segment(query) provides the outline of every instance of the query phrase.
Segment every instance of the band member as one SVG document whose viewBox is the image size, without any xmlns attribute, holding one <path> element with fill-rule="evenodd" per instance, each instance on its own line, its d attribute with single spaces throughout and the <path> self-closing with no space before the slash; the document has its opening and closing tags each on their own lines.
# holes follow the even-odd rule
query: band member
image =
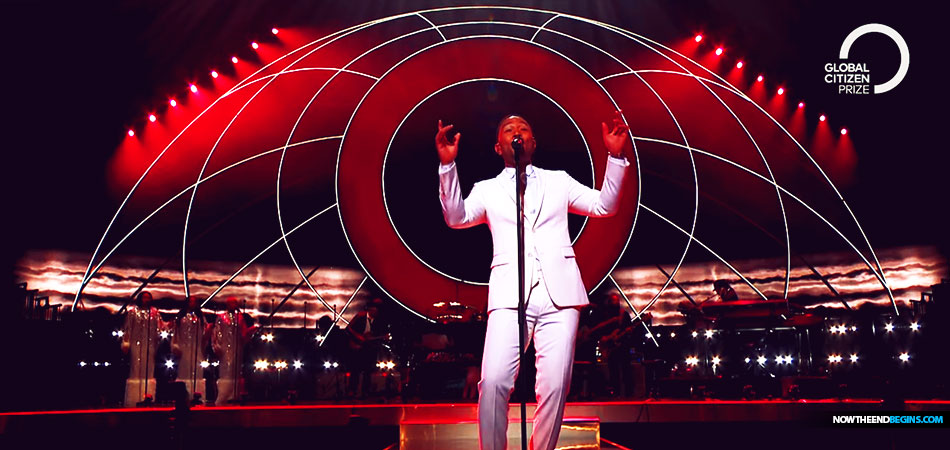
<svg viewBox="0 0 950 450">
<path fill-rule="evenodd" d="M 202 397 L 205 391 L 204 369 L 200 363 L 205 360 L 205 347 L 208 342 L 210 324 L 208 324 L 200 307 L 197 297 L 191 296 L 187 299 L 187 303 L 179 312 L 174 323 L 175 329 L 172 339 L 172 350 L 178 360 L 177 380 L 184 382 L 189 401 L 195 400 Z"/>
<path fill-rule="evenodd" d="M 378 297 L 372 299 L 366 306 L 365 310 L 360 312 L 351 320 L 346 328 L 346 333 L 349 338 L 349 347 L 347 368 L 350 373 L 348 393 L 353 396 L 362 397 L 369 393 L 371 384 L 371 377 L 376 367 L 379 351 L 379 344 L 390 337 L 380 317 L 380 312 L 383 301 Z"/>
<path fill-rule="evenodd" d="M 527 302 L 527 342 L 533 338 L 537 355 L 537 405 L 531 442 L 534 449 L 553 449 L 557 442 L 570 380 L 579 312 L 588 302 L 569 236 L 567 214 L 572 213 L 595 217 L 614 215 L 619 207 L 619 194 L 628 163 L 624 155 L 627 137 L 627 129 L 618 110 L 610 126 L 602 124 L 603 141 L 609 155 L 603 187 L 600 191 L 584 186 L 562 171 L 549 171 L 530 165 L 537 144 L 531 126 L 523 117 L 512 115 L 504 118 L 497 129 L 495 151 L 504 161 L 506 167 L 497 177 L 476 183 L 463 201 L 455 162 L 461 135 L 449 136 L 452 125 L 443 126 L 440 120 L 435 140 L 440 162 L 440 197 L 445 221 L 451 228 L 465 228 L 487 223 L 492 234 L 494 256 L 489 284 L 488 310 L 489 314 L 479 388 L 479 440 L 482 449 L 503 449 L 507 446 L 508 403 L 519 367 L 518 288 L 525 289 Z M 524 165 L 526 170 L 525 215 L 525 286 L 518 286 L 515 190 L 516 163 Z M 523 142 L 522 158 L 516 162 L 512 142 L 516 137 Z"/>
<path fill-rule="evenodd" d="M 122 351 L 129 354 L 130 373 L 126 383 L 124 406 L 133 407 L 151 397 L 153 398 L 156 391 L 156 381 L 154 377 L 155 364 L 161 332 L 166 328 L 157 309 L 152 305 L 153 299 L 151 293 L 143 290 L 137 297 L 134 303 L 127 312 L 124 325 L 121 347 Z"/>
<path fill-rule="evenodd" d="M 224 405 L 233 400 L 237 399 L 243 388 L 243 372 L 241 366 L 243 362 L 244 348 L 256 329 L 255 325 L 250 325 L 245 315 L 238 310 L 239 300 L 235 297 L 229 297 L 226 301 L 226 311 L 217 315 L 212 334 L 212 347 L 219 360 L 219 377 L 216 384 L 217 392 L 216 405 Z"/>
<path fill-rule="evenodd" d="M 734 301 L 738 300 L 738 296 L 728 281 L 724 280 L 716 280 L 713 285 L 715 294 L 722 301 Z"/>
</svg>

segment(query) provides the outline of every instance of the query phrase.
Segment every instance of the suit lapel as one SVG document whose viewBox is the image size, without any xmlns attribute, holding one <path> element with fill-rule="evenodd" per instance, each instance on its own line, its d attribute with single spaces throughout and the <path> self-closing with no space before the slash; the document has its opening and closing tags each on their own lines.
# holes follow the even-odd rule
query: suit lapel
<svg viewBox="0 0 950 450">
<path fill-rule="evenodd" d="M 543 171 L 534 166 L 534 178 L 537 185 L 535 192 L 538 195 L 536 208 L 532 218 L 529 218 L 532 225 L 532 230 L 536 225 L 541 211 L 546 190 L 545 187 L 545 179 Z"/>
</svg>

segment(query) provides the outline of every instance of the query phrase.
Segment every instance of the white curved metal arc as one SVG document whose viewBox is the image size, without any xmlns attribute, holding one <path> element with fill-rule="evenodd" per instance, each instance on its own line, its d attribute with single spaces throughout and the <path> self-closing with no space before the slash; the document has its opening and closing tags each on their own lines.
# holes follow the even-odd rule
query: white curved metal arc
<svg viewBox="0 0 950 450">
<path fill-rule="evenodd" d="M 351 60 L 324 82 L 302 109 L 288 135 L 287 140 L 287 146 L 291 142 L 298 126 L 310 107 L 323 90 L 345 69 L 357 61 L 364 56 L 386 45 L 404 38 L 430 30 L 429 28 L 424 28 L 396 37 L 377 45 L 357 56 Z M 329 309 L 329 307 L 307 278 L 297 260 L 285 234 L 283 239 L 288 255 L 299 274 L 313 294 Z M 283 223 L 280 200 L 281 196 L 281 180 L 283 164 L 286 151 L 282 151 L 277 173 L 276 182 L 276 205 L 278 224 L 281 232 L 283 233 L 285 228 Z M 376 83 L 380 82 L 377 78 Z"/>
<path fill-rule="evenodd" d="M 346 310 L 369 277 L 365 276 L 360 283 L 351 295 L 338 314 L 334 311 L 334 320 L 330 327 L 322 337 L 318 346 L 322 347 L 326 341 L 327 338 L 334 328 L 337 327 L 338 321 L 342 319 L 344 314 Z"/>
<path fill-rule="evenodd" d="M 154 216 L 183 195 L 187 193 L 194 188 L 194 185 L 190 185 L 170 198 L 157 208 L 150 213 L 122 237 L 115 245 L 100 261 L 91 272 L 90 279 L 95 276 L 108 259 L 112 256 L 117 249 L 141 227 Z M 279 151 L 284 147 L 278 147 L 250 156 L 240 161 L 231 164 L 201 179 L 198 183 L 203 183 L 224 173 L 231 169 L 261 157 L 269 155 Z M 341 139 L 343 135 L 311 139 L 295 143 L 290 147 L 296 147 L 317 142 L 336 139 Z"/>
<path fill-rule="evenodd" d="M 280 76 L 299 72 L 316 71 L 341 71 L 345 73 L 362 76 L 376 81 L 378 78 L 372 75 L 366 73 L 334 67 L 304 67 L 290 70 L 280 73 L 269 74 L 253 80 L 251 80 L 239 87 L 230 90 L 221 96 L 226 97 L 233 94 L 254 84 Z"/>
<path fill-rule="evenodd" d="M 870 267 L 886 290 L 896 314 L 900 315 L 894 297 L 876 253 L 870 243 L 865 232 L 848 204 L 844 199 L 837 187 L 816 161 L 779 121 L 773 117 L 758 104 L 749 100 L 759 111 L 767 117 L 785 133 L 788 138 L 792 141 L 819 172 L 834 192 L 853 220 L 870 252 L 876 267 Z M 650 39 L 612 25 L 578 17 L 578 20 L 599 24 L 614 31 L 619 34 L 628 36 L 635 40 L 640 39 L 646 41 L 690 61 L 724 83 L 729 83 L 719 75 L 675 50 Z M 855 248 L 855 252 L 861 252 Z M 660 54 L 669 59 L 666 55 Z"/>
<path fill-rule="evenodd" d="M 205 162 L 199 172 L 198 180 L 202 176 L 207 165 L 221 140 L 246 107 L 265 89 L 279 77 L 275 76 L 269 80 L 248 99 L 231 119 L 219 136 L 210 150 Z M 185 216 L 182 247 L 182 263 L 183 283 L 186 297 L 189 295 L 189 289 L 187 271 L 187 252 L 186 247 L 188 226 L 192 207 L 197 191 L 198 184 L 195 183 Z M 276 75 L 279 76 L 310 55 L 341 38 L 372 25 L 372 23 L 363 27 L 356 26 L 351 32 L 343 33 L 307 52 L 291 63 Z M 295 258 L 291 255 L 292 261 L 302 278 L 320 302 L 327 308 L 331 309 L 329 305 L 309 282 Z M 279 209 L 279 200 L 280 192 L 278 183 L 277 196 Z M 342 71 L 337 71 L 330 79 L 334 79 Z M 285 151 L 281 155 L 281 166 L 283 162 Z M 285 229 L 281 223 L 281 233 L 285 233 Z M 286 243 L 286 233 L 282 237 Z M 288 140 L 284 150 L 290 144 Z M 329 80 L 324 85 L 328 84 Z"/>
<path fill-rule="evenodd" d="M 700 85 L 710 93 L 726 110 L 735 120 L 743 130 L 750 141 L 755 148 L 762 161 L 765 166 L 770 178 L 775 182 L 775 178 L 767 159 L 756 141 L 742 121 L 735 113 L 722 99 L 719 95 L 697 77 L 690 71 L 678 62 L 672 59 L 646 44 L 638 38 L 632 37 L 631 39 L 638 44 L 648 48 L 659 55 L 665 58 L 670 62 L 686 72 L 690 76 L 698 81 Z M 776 188 L 776 193 L 783 221 L 786 239 L 786 270 L 784 288 L 784 295 L 787 296 L 788 289 L 790 281 L 791 265 L 791 256 L 790 235 L 783 200 L 780 193 Z M 641 81 L 645 82 L 638 72 L 633 70 L 625 64 L 623 66 L 628 68 L 628 73 L 637 76 Z M 669 282 L 671 282 L 679 267 L 679 264 L 670 274 Z M 695 214 L 698 214 L 698 185 L 696 186 L 697 191 L 696 210 Z M 668 286 L 667 283 L 658 295 L 662 293 Z M 694 219 L 694 229 L 695 227 L 695 217 Z"/>
<path fill-rule="evenodd" d="M 712 79 L 701 77 L 697 75 L 684 72 L 670 70 L 652 69 L 641 69 L 632 71 L 615 73 L 601 78 L 597 81 L 604 81 L 622 76 L 631 75 L 634 73 L 659 73 L 683 76 L 701 80 L 706 83 L 713 85 L 728 91 L 745 100 L 752 101 L 747 96 L 747 95 L 733 86 L 720 83 Z"/>
<path fill-rule="evenodd" d="M 726 266 L 744 282 L 752 288 L 763 300 L 767 300 L 767 298 L 760 290 L 739 271 L 721 256 L 693 235 L 690 238 L 710 253 Z M 672 221 L 668 219 L 659 213 L 646 206 L 641 204 L 644 209 L 667 223 L 679 231 L 687 235 L 687 231 L 677 225 Z M 654 297 L 647 306 L 648 307 L 655 303 L 658 297 Z"/>
<path fill-rule="evenodd" d="M 868 267 L 873 275 L 882 283 L 886 283 L 880 274 L 875 271 L 873 266 L 870 262 L 844 234 L 824 217 L 808 204 L 780 185 L 775 185 L 785 194 L 803 206 L 820 219 L 851 247 Z M 696 148 L 692 148 L 696 153 L 713 158 L 745 171 L 759 178 L 768 183 L 772 183 L 772 181 L 758 173 L 728 159 L 715 154 Z M 636 139 L 646 142 L 653 142 L 672 146 L 682 148 L 682 145 L 675 142 L 652 138 L 642 137 L 636 137 Z"/>
<path fill-rule="evenodd" d="M 202 307 L 211 300 L 235 278 L 252 264 L 265 253 L 281 242 L 282 239 L 287 235 L 293 233 L 301 228 L 324 213 L 336 207 L 337 203 L 335 203 L 313 215 L 282 235 L 282 236 L 270 244 L 242 266 L 239 270 L 235 272 L 224 282 L 209 295 L 201 304 Z M 334 309 L 328 308 L 332 311 Z"/>
<path fill-rule="evenodd" d="M 547 25 L 551 23 L 551 22 L 561 16 L 559 15 L 561 14 L 555 14 L 541 25 L 534 33 L 530 39 L 531 42 L 534 42 L 536 38 L 542 29 L 546 29 Z"/>
<path fill-rule="evenodd" d="M 564 108 L 545 93 L 529 85 L 512 80 L 497 78 L 479 78 L 459 81 L 443 87 L 429 94 L 408 111 L 396 129 L 387 146 L 386 155 L 383 161 L 383 172 L 384 176 L 389 153 L 396 135 L 409 116 L 420 106 L 432 97 L 447 89 L 472 82 L 491 81 L 510 83 L 528 89 L 545 98 L 561 110 L 574 126 L 578 133 L 582 135 L 579 127 L 574 119 Z M 388 205 L 385 186 L 385 176 L 382 180 L 383 192 L 383 203 L 391 226 L 406 249 L 420 262 L 434 272 L 454 281 L 472 285 L 488 286 L 488 283 L 466 280 L 452 276 L 441 271 L 428 263 L 413 250 L 404 239 L 393 221 Z M 590 169 L 593 178 L 594 170 L 591 151 L 586 140 L 582 140 L 591 162 Z M 574 244 L 588 222 L 589 217 L 584 217 L 584 221 L 578 234 L 572 242 Z"/>
<path fill-rule="evenodd" d="M 498 35 L 474 35 L 455 38 L 448 42 L 468 39 L 487 38 L 510 39 L 525 42 L 529 44 L 538 46 L 558 55 L 572 63 L 580 70 L 587 74 L 591 80 L 596 80 L 587 70 L 566 56 L 554 50 L 542 45 L 514 37 Z M 436 46 L 445 44 L 445 42 L 435 44 L 417 51 L 408 56 L 385 72 L 379 79 L 383 78 L 396 67 L 416 55 Z M 637 175 L 638 185 L 638 206 L 639 204 L 640 192 L 639 159 L 636 150 L 636 145 L 632 138 L 632 134 L 628 130 L 634 150 L 634 154 L 636 159 L 638 176 Z M 365 266 L 359 258 L 350 241 L 348 236 L 344 231 L 344 235 L 351 250 L 364 271 L 372 280 L 372 276 Z M 344 132 L 344 137 L 349 129 L 356 112 L 362 103 L 379 81 L 377 81 L 367 92 L 361 100 L 350 119 Z M 400 305 L 412 312 L 418 316 L 427 320 L 431 320 L 404 305 L 387 291 L 378 283 L 376 283 L 382 290 L 386 294 Z M 601 88 L 614 106 L 619 108 L 611 95 L 603 86 L 598 83 Z M 633 228 L 631 227 L 631 230 L 624 245 L 624 251 L 629 243 Z M 616 266 L 619 261 L 619 257 L 607 273 L 609 274 Z M 342 226 L 345 232 L 345 226 L 342 221 L 342 214 L 340 217 L 341 228 Z M 636 223 L 637 214 L 634 215 L 634 227 Z M 524 26 L 523 24 L 509 23 L 513 25 Z M 606 274 L 603 280 L 597 283 L 599 285 L 606 278 Z M 339 201 L 339 192 L 337 192 L 337 201 Z M 339 167 L 339 157 L 338 155 L 337 167 Z M 337 184 L 338 185 L 339 174 L 337 173 Z M 342 150 L 342 141 L 341 143 L 341 152 Z M 497 24 L 499 22 L 492 22 Z M 375 278 L 373 281 L 376 282 Z"/>
<path fill-rule="evenodd" d="M 195 123 L 223 99 L 223 96 L 216 99 L 187 124 L 165 147 L 146 169 L 130 190 L 110 220 L 92 255 L 71 307 L 71 311 L 74 311 L 84 288 L 90 280 L 90 272 L 98 254 L 108 234 L 117 218 L 141 183 L 172 145 Z M 377 22 L 371 22 L 367 25 L 357 25 L 316 40 L 285 55 L 250 75 L 247 79 L 259 73 L 284 58 L 308 46 L 319 42 L 323 39 L 339 34 L 345 35 L 348 30 L 358 31 Z M 316 49 L 322 48 L 325 44 Z"/>
<path fill-rule="evenodd" d="M 648 336 L 652 340 L 656 347 L 660 347 L 654 335 L 641 316 L 641 313 L 646 310 L 646 306 L 643 311 L 639 312 L 630 301 L 626 294 L 611 274 L 607 277 L 617 289 L 620 294 L 630 309 L 635 315 L 635 319 L 640 321 L 640 322 L 646 330 Z"/>
<path fill-rule="evenodd" d="M 440 29 L 436 25 L 423 15 L 420 13 L 415 14 L 425 21 L 430 25 L 432 29 L 438 32 L 438 33 L 441 37 L 443 41 L 447 41 L 447 39 Z"/>
</svg>

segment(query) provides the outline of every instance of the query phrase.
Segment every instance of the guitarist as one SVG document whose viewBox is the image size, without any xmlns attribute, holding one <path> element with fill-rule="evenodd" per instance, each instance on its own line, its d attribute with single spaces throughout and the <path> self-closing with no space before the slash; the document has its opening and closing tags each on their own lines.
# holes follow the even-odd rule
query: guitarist
<svg viewBox="0 0 950 450">
<path fill-rule="evenodd" d="M 386 324 L 381 320 L 380 313 L 383 302 L 380 298 L 375 297 L 366 304 L 365 310 L 360 312 L 351 320 L 346 329 L 349 345 L 347 368 L 350 374 L 348 388 L 348 394 L 355 397 L 363 397 L 369 392 L 371 384 L 371 376 L 376 367 L 380 344 L 385 340 L 389 339 L 389 335 L 386 331 Z"/>
</svg>

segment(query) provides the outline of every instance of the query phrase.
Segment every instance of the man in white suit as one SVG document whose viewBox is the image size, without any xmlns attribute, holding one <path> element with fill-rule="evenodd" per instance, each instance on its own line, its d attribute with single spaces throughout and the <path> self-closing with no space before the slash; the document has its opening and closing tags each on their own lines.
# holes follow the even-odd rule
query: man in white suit
<svg viewBox="0 0 950 450">
<path fill-rule="evenodd" d="M 507 445 L 508 404 L 518 370 L 519 345 L 517 315 L 518 287 L 515 185 L 516 163 L 526 165 L 526 188 L 524 201 L 525 229 L 525 289 L 527 301 L 527 342 L 534 338 L 537 370 L 536 387 L 537 401 L 531 447 L 537 450 L 553 450 L 557 442 L 570 381 L 579 311 L 588 301 L 569 235 L 567 213 L 597 217 L 611 216 L 618 210 L 621 186 L 629 163 L 625 157 L 627 130 L 618 110 L 610 126 L 602 122 L 603 141 L 609 155 L 603 187 L 599 191 L 582 185 L 565 172 L 540 169 L 530 164 L 536 145 L 531 126 L 524 118 L 514 115 L 504 118 L 498 127 L 495 151 L 505 161 L 505 168 L 497 177 L 476 183 L 468 197 L 463 200 L 454 161 L 458 151 L 460 132 L 449 140 L 451 125 L 445 126 L 439 121 L 436 145 L 440 160 L 440 197 L 445 221 L 451 228 L 466 228 L 487 222 L 492 234 L 494 253 L 489 284 L 488 321 L 479 391 L 479 440 L 482 449 L 504 449 Z M 523 156 L 517 163 L 511 142 L 517 136 L 523 140 Z"/>
</svg>

